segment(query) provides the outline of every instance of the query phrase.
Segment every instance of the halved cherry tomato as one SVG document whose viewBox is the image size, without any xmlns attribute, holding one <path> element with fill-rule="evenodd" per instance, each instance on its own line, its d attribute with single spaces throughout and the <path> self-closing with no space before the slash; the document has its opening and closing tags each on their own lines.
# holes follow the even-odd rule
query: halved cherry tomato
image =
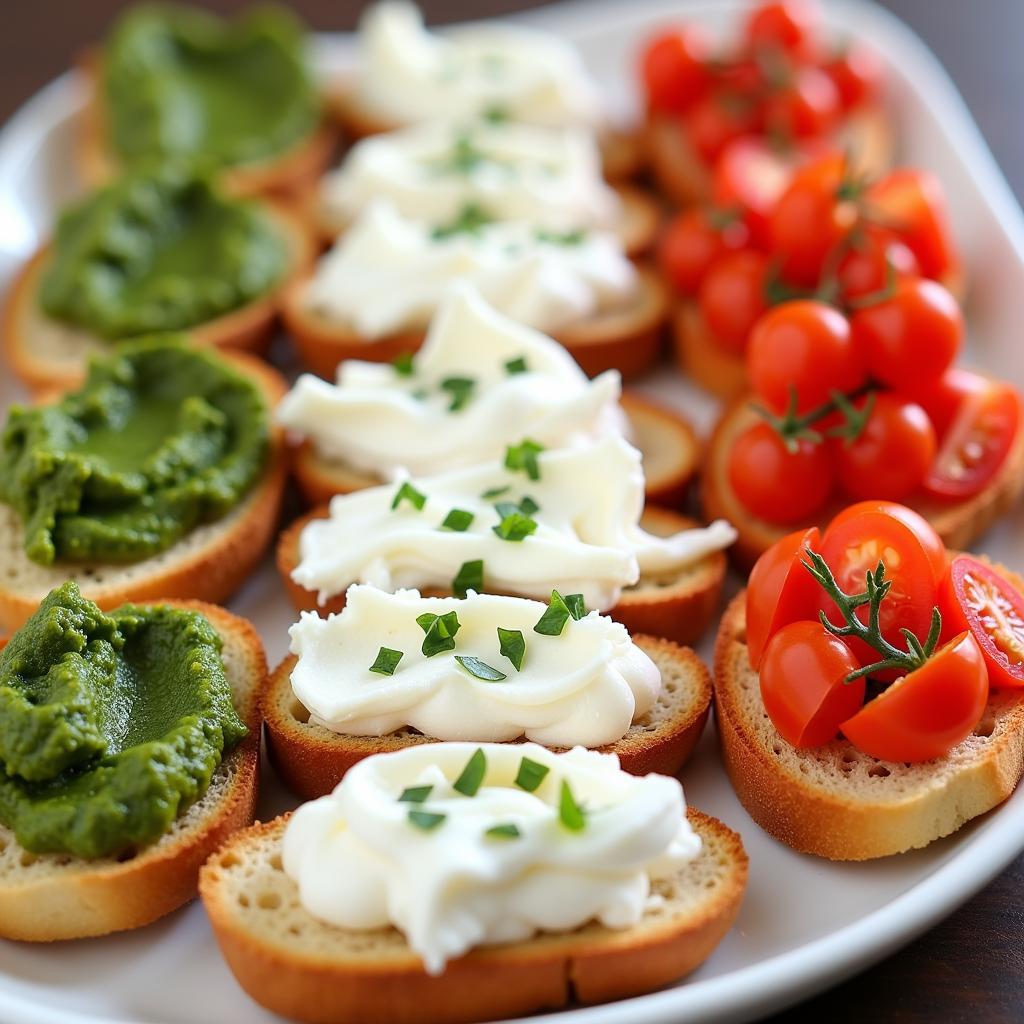
<svg viewBox="0 0 1024 1024">
<path fill-rule="evenodd" d="M 931 470 L 924 482 L 926 492 L 938 497 L 952 499 L 969 497 L 982 491 L 1002 468 L 1017 438 L 1024 419 L 1021 396 L 1011 385 L 996 381 L 986 381 L 988 386 L 981 390 L 972 390 L 964 398 L 952 422 L 946 430 Z"/>
<path fill-rule="evenodd" d="M 938 379 L 922 381 L 910 380 L 901 388 L 901 392 L 922 406 L 931 420 L 940 442 L 944 439 L 956 417 L 960 413 L 962 404 L 969 396 L 989 390 L 993 383 L 991 379 L 957 365 L 953 365 Z"/>
<path fill-rule="evenodd" d="M 842 733 L 862 751 L 881 760 L 914 763 L 942 756 L 971 733 L 980 720 L 988 700 L 989 682 L 982 651 L 971 633 L 965 631 L 939 650 L 921 667 L 899 679 L 841 726 Z"/>
<path fill-rule="evenodd" d="M 903 400 L 894 393 L 876 393 L 868 421 L 855 440 L 836 439 L 835 448 L 840 486 L 853 497 L 899 501 L 920 488 L 933 463 L 936 450 L 935 431 L 924 409 L 915 403 Z M 854 403 L 861 410 L 869 399 L 865 396 Z"/>
<path fill-rule="evenodd" d="M 784 140 L 813 138 L 822 136 L 833 130 L 841 115 L 841 102 L 838 89 L 831 77 L 817 67 L 807 66 L 795 70 L 786 86 L 771 93 L 765 101 L 763 114 L 766 130 Z"/>
<path fill-rule="evenodd" d="M 856 390 L 865 382 L 866 375 L 859 351 L 854 345 L 848 320 L 834 307 L 815 300 L 796 300 L 776 305 L 759 318 L 750 334 L 746 357 L 748 374 L 755 394 L 774 412 L 783 412 L 795 392 L 797 412 L 805 413 L 826 403 L 834 390 L 846 393 Z"/>
<path fill-rule="evenodd" d="M 754 425 L 736 439 L 729 453 L 728 474 L 730 484 L 742 504 L 757 517 L 774 524 L 787 525 L 810 519 L 823 508 L 833 489 L 834 471 L 826 446 L 805 441 L 799 441 L 795 452 L 789 451 L 778 433 L 766 421 Z"/>
<path fill-rule="evenodd" d="M 846 302 L 881 292 L 890 283 L 890 276 L 895 275 L 896 282 L 908 277 L 920 276 L 916 258 L 910 249 L 891 232 L 876 225 L 862 224 L 851 236 L 851 245 L 839 261 L 837 272 L 841 298 Z"/>
<path fill-rule="evenodd" d="M 865 686 L 863 677 L 846 683 L 847 676 L 859 668 L 858 659 L 842 640 L 834 636 L 818 622 L 804 620 L 785 625 L 771 638 L 764 653 L 759 672 L 760 691 L 766 711 L 782 737 L 795 747 L 816 747 L 837 737 L 841 723 L 850 720 L 863 705 Z"/>
<path fill-rule="evenodd" d="M 770 214 L 790 178 L 791 168 L 789 164 L 760 137 L 744 137 L 727 144 L 715 165 L 712 187 L 712 199 L 718 206 L 739 209 L 749 229 L 754 243 L 762 249 L 768 246 Z"/>
<path fill-rule="evenodd" d="M 781 50 L 803 59 L 812 59 L 816 54 L 820 17 L 817 5 L 810 0 L 777 0 L 759 4 L 751 13 L 745 27 L 745 37 L 752 50 Z"/>
<path fill-rule="evenodd" d="M 901 390 L 906 381 L 917 381 L 919 387 L 924 381 L 938 379 L 951 365 L 962 345 L 964 330 L 963 316 L 956 300 L 941 284 L 928 279 L 912 278 L 896 282 L 891 296 L 853 313 L 851 323 L 855 343 L 861 348 L 871 375 L 891 387 Z"/>
<path fill-rule="evenodd" d="M 712 337 L 722 349 L 741 355 L 745 350 L 751 329 L 767 307 L 766 288 L 768 269 L 768 257 L 754 250 L 746 249 L 724 255 L 712 263 L 700 284 L 698 298 L 701 313 Z"/>
<path fill-rule="evenodd" d="M 693 295 L 711 264 L 724 253 L 740 249 L 746 244 L 749 234 L 745 223 L 736 215 L 730 216 L 728 212 L 695 207 L 673 217 L 660 238 L 657 255 L 661 270 L 675 288 L 683 295 Z"/>
<path fill-rule="evenodd" d="M 710 74 L 707 67 L 711 52 L 711 43 L 698 26 L 689 25 L 667 30 L 651 39 L 641 55 L 641 74 L 650 110 L 680 113 L 689 107 L 707 88 L 710 82 Z"/>
<path fill-rule="evenodd" d="M 884 83 L 884 69 L 881 61 L 875 50 L 851 41 L 825 64 L 825 68 L 838 88 L 843 109 L 847 111 L 877 99 Z"/>
<path fill-rule="evenodd" d="M 806 548 L 817 550 L 820 545 L 820 531 L 814 527 L 791 533 L 774 544 L 760 556 L 749 577 L 746 593 L 746 636 L 750 664 L 756 670 L 769 640 L 782 627 L 796 621 L 817 619 L 820 587 L 803 565 Z"/>
<path fill-rule="evenodd" d="M 715 90 L 698 98 L 682 115 L 682 126 L 691 144 L 704 161 L 712 165 L 729 143 L 757 129 L 758 111 L 754 102 L 748 96 Z"/>
<path fill-rule="evenodd" d="M 864 513 L 877 513 L 896 519 L 912 532 L 924 550 L 932 571 L 932 577 L 937 587 L 945 575 L 948 565 L 948 555 L 944 542 L 935 529 L 920 513 L 896 502 L 880 500 L 867 500 L 850 505 L 837 515 L 830 524 L 830 528 L 837 528 L 846 521 L 853 519 Z"/>
<path fill-rule="evenodd" d="M 970 632 L 978 643 L 986 664 L 991 685 L 997 687 L 1024 687 L 1024 596 L 990 566 L 966 554 L 953 558 L 939 591 L 939 605 L 943 618 L 943 636 L 954 635 L 966 630 Z"/>
</svg>

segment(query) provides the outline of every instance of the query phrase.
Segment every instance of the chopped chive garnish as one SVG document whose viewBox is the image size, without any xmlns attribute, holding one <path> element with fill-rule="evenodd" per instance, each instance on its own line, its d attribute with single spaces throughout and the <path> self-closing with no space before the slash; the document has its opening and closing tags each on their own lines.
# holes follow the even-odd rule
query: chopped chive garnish
<svg viewBox="0 0 1024 1024">
<path fill-rule="evenodd" d="M 494 124 L 502 123 L 509 120 L 509 114 L 508 109 L 503 106 L 496 104 L 492 104 L 486 108 L 482 113 L 483 119 L 488 122 Z"/>
<path fill-rule="evenodd" d="M 463 669 L 476 678 L 490 682 L 498 682 L 508 678 L 505 674 L 479 659 L 471 656 L 456 656 L 456 660 Z"/>
<path fill-rule="evenodd" d="M 500 496 L 511 490 L 510 484 L 502 486 L 491 488 L 482 492 L 481 497 L 486 500 Z"/>
<path fill-rule="evenodd" d="M 452 589 L 455 596 L 461 599 L 466 598 L 468 591 L 472 590 L 478 593 L 483 592 L 484 580 L 484 561 L 478 559 L 464 562 L 460 567 L 452 582 Z"/>
<path fill-rule="evenodd" d="M 535 481 L 540 479 L 540 470 L 537 455 L 544 450 L 543 445 L 525 438 L 519 445 L 509 446 L 506 450 L 504 466 L 512 471 L 524 471 L 530 479 Z"/>
<path fill-rule="evenodd" d="M 501 655 L 507 658 L 513 665 L 517 671 L 521 670 L 526 648 L 524 636 L 520 630 L 516 630 L 497 627 Z"/>
<path fill-rule="evenodd" d="M 413 353 L 409 352 L 403 352 L 396 357 L 392 362 L 392 366 L 397 375 L 405 377 L 409 377 L 413 375 L 414 370 Z"/>
<path fill-rule="evenodd" d="M 528 372 L 528 367 L 525 357 L 520 356 L 504 363 L 504 367 L 508 375 L 514 375 Z"/>
<path fill-rule="evenodd" d="M 402 501 L 408 501 L 416 510 L 422 510 L 427 499 L 425 494 L 418 491 L 408 481 L 404 481 L 395 494 L 390 508 L 394 510 L 398 508 Z"/>
<path fill-rule="evenodd" d="M 421 804 L 428 798 L 433 789 L 433 785 L 424 785 L 422 786 L 410 787 L 405 789 L 398 798 L 398 802 Z"/>
<path fill-rule="evenodd" d="M 562 824 L 572 831 L 580 831 L 584 828 L 586 823 L 584 811 L 576 801 L 571 791 L 568 781 L 563 780 L 561 785 L 559 805 L 559 816 Z"/>
<path fill-rule="evenodd" d="M 564 599 L 565 603 L 573 619 L 577 621 L 583 618 L 587 613 L 583 596 L 582 594 L 569 594 Z"/>
<path fill-rule="evenodd" d="M 387 675 L 393 675 L 399 663 L 403 656 L 403 652 L 381 646 L 375 660 L 368 670 L 372 672 Z"/>
<path fill-rule="evenodd" d="M 408 813 L 408 820 L 410 824 L 423 831 L 431 831 L 440 825 L 446 819 L 446 815 L 442 813 L 437 813 L 418 810 L 410 810 Z"/>
<path fill-rule="evenodd" d="M 418 401 L 425 401 L 429 396 L 428 391 L 423 388 L 419 388 L 411 392 L 411 396 Z"/>
<path fill-rule="evenodd" d="M 489 837 L 508 839 L 513 838 L 518 838 L 521 834 L 519 828 L 513 823 L 503 823 L 491 827 L 486 830 L 485 835 Z"/>
<path fill-rule="evenodd" d="M 537 241 L 568 246 L 578 245 L 582 243 L 585 237 L 585 233 L 583 229 L 576 229 L 564 232 L 552 231 L 540 228 L 534 232 L 534 236 Z"/>
<path fill-rule="evenodd" d="M 500 523 L 492 527 L 493 532 L 504 541 L 520 542 L 535 532 L 538 525 L 536 521 L 516 510 L 503 517 Z"/>
<path fill-rule="evenodd" d="M 519 504 L 519 510 L 526 515 L 532 515 L 541 509 L 540 507 L 530 496 L 526 495 L 521 500 Z"/>
<path fill-rule="evenodd" d="M 424 613 L 417 617 L 416 621 L 424 631 L 425 635 L 421 650 L 426 657 L 431 657 L 448 650 L 452 650 L 456 647 L 455 636 L 461 627 L 455 610 L 440 616 L 433 613 Z"/>
<path fill-rule="evenodd" d="M 460 410 L 469 402 L 476 384 L 474 378 L 458 377 L 450 377 L 441 381 L 440 385 L 441 389 L 447 392 L 451 397 L 448 411 L 452 412 Z"/>
<path fill-rule="evenodd" d="M 470 203 L 463 206 L 455 218 L 446 224 L 434 226 L 431 234 L 432 240 L 442 240 L 461 233 L 478 234 L 483 227 L 491 223 L 493 219 L 484 208 L 474 203 Z"/>
<path fill-rule="evenodd" d="M 516 786 L 528 792 L 535 792 L 549 772 L 550 768 L 526 757 L 522 757 L 516 777 L 514 781 Z"/>
<path fill-rule="evenodd" d="M 485 755 L 482 748 L 477 748 L 467 763 L 462 772 L 453 784 L 453 788 L 467 797 L 473 797 L 479 789 L 485 776 L 487 763 Z"/>
<path fill-rule="evenodd" d="M 539 621 L 533 627 L 535 632 L 544 635 L 556 636 L 560 635 L 571 614 L 570 609 L 563 598 L 557 590 L 553 590 L 549 604 Z"/>
<path fill-rule="evenodd" d="M 474 518 L 474 513 L 458 508 L 454 508 L 449 511 L 441 525 L 443 529 L 447 529 L 458 532 L 464 532 L 471 524 Z"/>
</svg>

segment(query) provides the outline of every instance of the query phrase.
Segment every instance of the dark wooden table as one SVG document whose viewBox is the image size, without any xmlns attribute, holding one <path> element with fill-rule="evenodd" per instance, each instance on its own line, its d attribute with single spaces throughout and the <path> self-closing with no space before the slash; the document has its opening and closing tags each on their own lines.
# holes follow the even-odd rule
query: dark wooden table
<svg viewBox="0 0 1024 1024">
<path fill-rule="evenodd" d="M 772 1019 L 777 1024 L 808 1020 L 944 1024 L 948 1022 L 1023 1022 L 1024 1013 L 1024 860 L 1022 856 L 999 878 L 938 927 L 896 955 L 828 993 Z M 1020 114 L 1024 90 L 1024 0 L 882 0 L 921 35 L 948 68 L 979 123 L 1018 198 L 1024 197 L 1024 132 Z M 2 5 L 3 26 L 0 30 L 0 121 L 4 120 L 32 93 L 66 68 L 82 45 L 99 37 L 113 14 L 125 5 L 124 0 L 7 0 Z M 420 0 L 431 22 L 498 14 L 536 4 L 514 0 Z M 291 5 L 320 29 L 351 29 L 362 4 L 335 0 L 291 0 Z M 206 5 L 226 12 L 247 6 L 245 0 L 217 0 Z"/>
</svg>

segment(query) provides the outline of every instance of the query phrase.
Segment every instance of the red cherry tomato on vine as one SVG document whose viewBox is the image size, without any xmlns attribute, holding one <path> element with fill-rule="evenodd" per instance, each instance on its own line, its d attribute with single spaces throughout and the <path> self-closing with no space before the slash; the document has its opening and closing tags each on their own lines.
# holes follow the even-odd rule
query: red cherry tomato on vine
<svg viewBox="0 0 1024 1024">
<path fill-rule="evenodd" d="M 981 650 L 971 633 L 965 632 L 940 649 L 921 667 L 901 678 L 841 725 L 842 733 L 862 751 L 881 760 L 915 763 L 942 756 L 968 736 L 979 722 L 987 703 L 989 690 L 988 676 Z"/>
<path fill-rule="evenodd" d="M 850 719 L 862 707 L 866 685 L 863 677 L 846 683 L 847 676 L 860 667 L 857 658 L 844 642 L 827 631 L 819 622 L 804 620 L 784 625 L 770 640 L 762 658 L 759 673 L 760 690 L 765 709 L 781 736 L 795 747 L 817 747 L 837 737 L 841 723 Z"/>
<path fill-rule="evenodd" d="M 697 99 L 682 116 L 682 125 L 689 142 L 706 163 L 713 164 L 729 143 L 757 129 L 758 112 L 756 106 L 749 98 L 741 95 L 714 90 Z"/>
<path fill-rule="evenodd" d="M 792 174 L 789 165 L 762 139 L 755 137 L 744 137 L 729 143 L 722 152 L 715 166 L 712 185 L 712 197 L 716 205 L 726 208 L 736 208 L 740 211 L 756 245 L 761 248 L 767 248 L 770 214 Z"/>
<path fill-rule="evenodd" d="M 651 110 L 679 113 L 687 109 L 707 88 L 710 82 L 710 74 L 707 67 L 711 52 L 710 41 L 697 26 L 689 25 L 667 30 L 651 39 L 642 53 L 640 69 L 648 104 Z"/>
<path fill-rule="evenodd" d="M 875 225 L 865 224 L 859 226 L 852 239 L 851 245 L 839 261 L 837 272 L 841 299 L 848 301 L 879 293 L 890 284 L 893 277 L 897 281 L 910 277 L 920 276 L 918 263 L 911 250 L 890 231 Z"/>
<path fill-rule="evenodd" d="M 745 37 L 752 50 L 782 50 L 802 59 L 810 59 L 816 55 L 816 41 L 820 28 L 820 17 L 817 5 L 809 0 L 777 0 L 759 4 L 750 14 L 745 27 Z"/>
<path fill-rule="evenodd" d="M 875 498 L 897 502 L 920 488 L 931 467 L 936 450 L 935 431 L 924 409 L 916 403 L 905 401 L 893 393 L 875 394 L 868 420 L 858 437 L 852 441 L 837 439 L 835 446 L 839 482 L 845 491 L 854 498 Z M 861 411 L 870 399 L 864 397 L 854 403 Z"/>
<path fill-rule="evenodd" d="M 788 407 L 792 393 L 796 395 L 798 412 L 805 413 L 827 402 L 833 391 L 848 393 L 860 387 L 867 380 L 859 351 L 855 348 L 847 319 L 834 307 L 815 300 L 795 300 L 772 307 L 758 320 L 751 332 L 747 352 L 747 368 L 753 391 L 772 411 L 781 412 Z"/>
<path fill-rule="evenodd" d="M 855 311 L 851 317 L 851 325 L 855 342 L 861 349 L 871 375 L 888 386 L 901 391 L 909 381 L 919 387 L 926 381 L 938 379 L 950 366 L 961 348 L 964 334 L 964 320 L 957 301 L 941 284 L 931 280 L 915 278 L 897 282 L 890 297 Z"/>
<path fill-rule="evenodd" d="M 746 593 L 746 635 L 750 665 L 757 670 L 768 641 L 782 627 L 796 621 L 817 619 L 820 587 L 803 565 L 806 548 L 817 550 L 820 545 L 820 530 L 814 528 L 796 531 L 779 540 L 763 553 L 755 564 L 749 578 Z"/>
<path fill-rule="evenodd" d="M 968 630 L 980 646 L 992 687 L 1024 688 L 1024 596 L 990 566 L 968 555 L 959 555 L 952 560 L 939 592 L 939 605 L 943 618 L 943 636 L 953 636 Z"/>
<path fill-rule="evenodd" d="M 851 41 L 825 64 L 825 69 L 837 87 L 843 109 L 847 111 L 877 100 L 882 90 L 884 79 L 884 68 L 880 59 L 873 49 Z"/>
<path fill-rule="evenodd" d="M 833 489 L 834 469 L 826 446 L 805 441 L 798 442 L 795 451 L 789 451 L 779 434 L 766 421 L 754 425 L 736 439 L 729 453 L 728 474 L 730 484 L 742 504 L 757 517 L 776 525 L 787 525 L 813 518 L 823 508 Z"/>
<path fill-rule="evenodd" d="M 677 215 L 669 222 L 660 239 L 657 253 L 659 264 L 665 276 L 680 294 L 694 295 L 711 264 L 719 257 L 727 252 L 742 248 L 750 237 L 746 225 L 735 215 L 730 216 L 727 212 L 695 207 Z"/>
<path fill-rule="evenodd" d="M 841 102 L 839 92 L 832 78 L 819 68 L 810 66 L 800 68 L 793 72 L 791 81 L 784 87 L 770 94 L 765 102 L 763 114 L 766 130 L 785 140 L 816 138 L 831 132 L 837 125 L 841 112 Z"/>
<path fill-rule="evenodd" d="M 711 335 L 721 348 L 739 355 L 745 351 L 750 333 L 754 325 L 767 308 L 766 289 L 769 258 L 756 250 L 746 249 L 722 256 L 709 267 L 698 289 L 699 307 Z"/>
</svg>

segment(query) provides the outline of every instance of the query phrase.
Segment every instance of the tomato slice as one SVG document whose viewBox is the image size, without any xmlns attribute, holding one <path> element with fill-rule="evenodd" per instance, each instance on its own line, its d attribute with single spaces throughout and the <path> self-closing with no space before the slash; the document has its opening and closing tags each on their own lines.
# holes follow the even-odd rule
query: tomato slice
<svg viewBox="0 0 1024 1024">
<path fill-rule="evenodd" d="M 924 490 L 933 496 L 950 499 L 961 499 L 977 494 L 985 488 L 1002 467 L 1012 448 L 1022 424 L 1022 402 L 1020 394 L 1008 383 L 986 380 L 987 387 L 971 388 L 965 392 L 939 446 L 933 466 L 924 482 Z"/>
<path fill-rule="evenodd" d="M 998 687 L 1024 687 L 1024 596 L 990 566 L 970 556 L 960 555 L 952 560 L 939 592 L 939 606 L 943 616 L 944 635 L 969 631 L 978 643 L 987 666 L 991 685 Z"/>
<path fill-rule="evenodd" d="M 919 762 L 942 756 L 971 733 L 980 720 L 988 700 L 989 682 L 982 651 L 971 633 L 963 632 L 943 647 L 921 667 L 901 678 L 841 725 L 841 732 L 862 751 L 881 760 L 904 762 Z"/>
<path fill-rule="evenodd" d="M 785 625 L 800 620 L 813 620 L 817 618 L 820 587 L 803 565 L 807 546 L 816 551 L 820 545 L 820 531 L 815 527 L 796 531 L 781 539 L 761 555 L 751 572 L 746 593 L 746 634 L 750 665 L 757 670 L 766 646 L 774 634 Z"/>
<path fill-rule="evenodd" d="M 782 737 L 795 747 L 816 747 L 828 742 L 837 736 L 841 723 L 851 717 L 863 704 L 865 685 L 863 677 L 847 683 L 847 676 L 859 667 L 858 659 L 842 640 L 829 633 L 819 622 L 803 620 L 791 623 L 781 628 L 770 640 L 764 654 L 759 675 L 761 695 L 766 711 Z"/>
<path fill-rule="evenodd" d="M 756 137 L 743 137 L 728 144 L 722 152 L 715 166 L 712 188 L 712 199 L 717 206 L 739 209 L 755 244 L 764 249 L 769 243 L 769 219 L 776 202 L 788 184 L 792 171 L 791 163 L 786 161 L 763 140 Z"/>
</svg>

